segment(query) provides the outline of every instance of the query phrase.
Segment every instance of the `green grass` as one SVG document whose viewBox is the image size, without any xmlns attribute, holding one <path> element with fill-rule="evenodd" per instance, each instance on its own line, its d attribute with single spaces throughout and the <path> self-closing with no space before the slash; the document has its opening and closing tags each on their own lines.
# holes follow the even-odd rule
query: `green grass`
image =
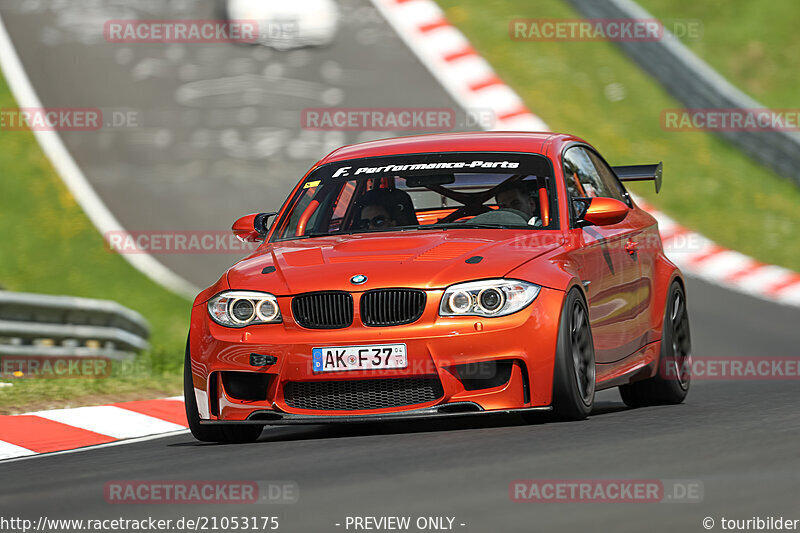
<svg viewBox="0 0 800 533">
<path fill-rule="evenodd" d="M 800 53 L 800 34 L 797 30 L 797 23 L 800 18 L 800 4 L 793 0 L 777 0 L 766 3 L 749 0 L 726 0 L 724 4 L 691 0 L 639 0 L 639 4 L 656 17 L 663 19 L 694 19 L 702 23 L 703 31 L 701 38 L 683 40 L 686 45 L 736 86 L 766 106 L 774 108 L 797 108 L 800 91 Z"/>
<path fill-rule="evenodd" d="M 800 228 L 800 190 L 790 182 L 757 164 L 725 142 L 709 134 L 698 132 L 665 132 L 661 127 L 660 116 L 662 109 L 682 107 L 651 78 L 638 69 L 612 42 L 527 42 L 510 40 L 509 21 L 518 18 L 575 18 L 579 15 L 564 2 L 520 0 L 438 0 L 450 21 L 463 31 L 477 51 L 491 63 L 501 78 L 517 91 L 531 109 L 542 117 L 554 131 L 573 133 L 594 144 L 612 164 L 652 163 L 663 159 L 665 176 L 661 194 L 654 196 L 651 184 L 638 184 L 630 188 L 683 224 L 708 236 L 723 246 L 739 250 L 763 261 L 800 270 L 800 246 L 796 246 L 796 236 Z"/>
<path fill-rule="evenodd" d="M 12 379 L 13 385 L 0 388 L 0 413 L 20 412 L 32 409 L 151 397 L 161 394 L 178 394 L 181 389 L 181 371 L 190 307 L 190 302 L 165 290 L 134 269 L 121 256 L 105 251 L 103 238 L 82 211 L 57 175 L 30 132 L 0 130 L 0 226 L 4 230 L 0 245 L 0 285 L 9 290 L 90 297 L 114 300 L 143 314 L 151 325 L 151 350 L 141 355 L 135 369 L 118 367 L 110 379 Z M 0 108 L 13 108 L 17 106 L 4 79 L 0 75 Z"/>
</svg>

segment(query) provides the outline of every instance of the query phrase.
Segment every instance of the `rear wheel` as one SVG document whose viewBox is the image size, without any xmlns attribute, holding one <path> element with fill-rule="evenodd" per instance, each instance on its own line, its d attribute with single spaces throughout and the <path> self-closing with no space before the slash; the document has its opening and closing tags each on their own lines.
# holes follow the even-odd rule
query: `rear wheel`
<svg viewBox="0 0 800 533">
<path fill-rule="evenodd" d="M 198 440 L 206 442 L 239 443 L 254 442 L 261 434 L 263 426 L 258 425 L 209 426 L 200 424 L 200 418 L 193 385 L 190 360 L 189 345 L 187 340 L 184 369 L 184 396 L 187 419 L 191 433 Z"/>
<path fill-rule="evenodd" d="M 659 364 L 657 375 L 648 379 L 619 387 L 621 397 L 624 403 L 632 408 L 651 405 L 676 404 L 683 402 L 688 392 L 691 379 L 691 341 L 688 316 L 684 291 L 679 282 L 675 281 L 671 285 L 664 316 Z"/>
<path fill-rule="evenodd" d="M 586 418 L 592 410 L 595 392 L 595 355 L 592 335 L 587 306 L 581 294 L 576 288 L 567 294 L 560 319 L 558 341 L 554 372 L 553 391 L 553 410 L 556 417 L 566 420 L 580 420 Z"/>
</svg>

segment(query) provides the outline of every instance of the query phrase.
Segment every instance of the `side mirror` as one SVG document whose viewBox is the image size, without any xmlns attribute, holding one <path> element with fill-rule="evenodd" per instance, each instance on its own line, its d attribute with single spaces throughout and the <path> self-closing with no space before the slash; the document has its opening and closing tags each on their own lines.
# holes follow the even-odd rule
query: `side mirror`
<svg viewBox="0 0 800 533">
<path fill-rule="evenodd" d="M 583 212 L 579 217 L 579 226 L 591 225 L 602 226 L 617 224 L 625 219 L 630 209 L 626 204 L 616 199 L 604 197 L 593 197 L 595 198 L 579 199 L 587 205 Z"/>
<path fill-rule="evenodd" d="M 276 212 L 270 212 L 268 213 L 255 213 L 244 216 L 235 221 L 232 227 L 233 234 L 240 240 L 244 242 L 257 242 L 264 239 L 268 232 L 268 221 L 270 217 L 276 215 Z"/>
</svg>

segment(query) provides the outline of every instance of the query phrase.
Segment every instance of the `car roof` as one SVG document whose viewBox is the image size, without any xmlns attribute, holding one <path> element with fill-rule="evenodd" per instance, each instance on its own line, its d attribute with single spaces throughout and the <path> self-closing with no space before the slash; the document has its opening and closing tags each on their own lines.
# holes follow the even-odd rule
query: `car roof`
<svg viewBox="0 0 800 533">
<path fill-rule="evenodd" d="M 579 138 L 568 134 L 545 132 L 525 132 L 494 131 L 490 132 L 467 132 L 430 134 L 384 139 L 344 146 L 335 150 L 317 163 L 321 164 L 350 159 L 405 154 L 468 151 L 473 152 L 496 151 L 542 153 L 549 142 L 560 146 L 567 141 L 586 142 Z"/>
</svg>

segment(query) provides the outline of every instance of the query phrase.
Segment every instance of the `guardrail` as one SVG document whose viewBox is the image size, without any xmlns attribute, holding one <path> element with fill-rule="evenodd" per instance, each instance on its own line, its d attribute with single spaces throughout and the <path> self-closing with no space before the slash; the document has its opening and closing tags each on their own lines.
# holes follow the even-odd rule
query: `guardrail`
<svg viewBox="0 0 800 533">
<path fill-rule="evenodd" d="M 149 325 L 141 315 L 113 301 L 74 297 L 0 291 L 0 355 L 57 357 L 64 356 L 88 357 L 93 356 L 121 360 L 134 358 L 137 352 L 148 349 Z"/>
<path fill-rule="evenodd" d="M 694 54 L 665 28 L 664 39 L 654 41 L 616 42 L 618 46 L 644 70 L 657 79 L 663 87 L 687 108 L 696 109 L 760 109 L 764 107 L 734 86 L 712 68 Z M 768 130 L 764 131 L 715 131 L 717 135 L 732 143 L 755 160 L 800 185 L 800 134 L 793 131 Z M 636 19 L 654 19 L 652 15 L 632 0 L 568 0 L 585 18 L 612 19 L 627 18 Z"/>
</svg>

